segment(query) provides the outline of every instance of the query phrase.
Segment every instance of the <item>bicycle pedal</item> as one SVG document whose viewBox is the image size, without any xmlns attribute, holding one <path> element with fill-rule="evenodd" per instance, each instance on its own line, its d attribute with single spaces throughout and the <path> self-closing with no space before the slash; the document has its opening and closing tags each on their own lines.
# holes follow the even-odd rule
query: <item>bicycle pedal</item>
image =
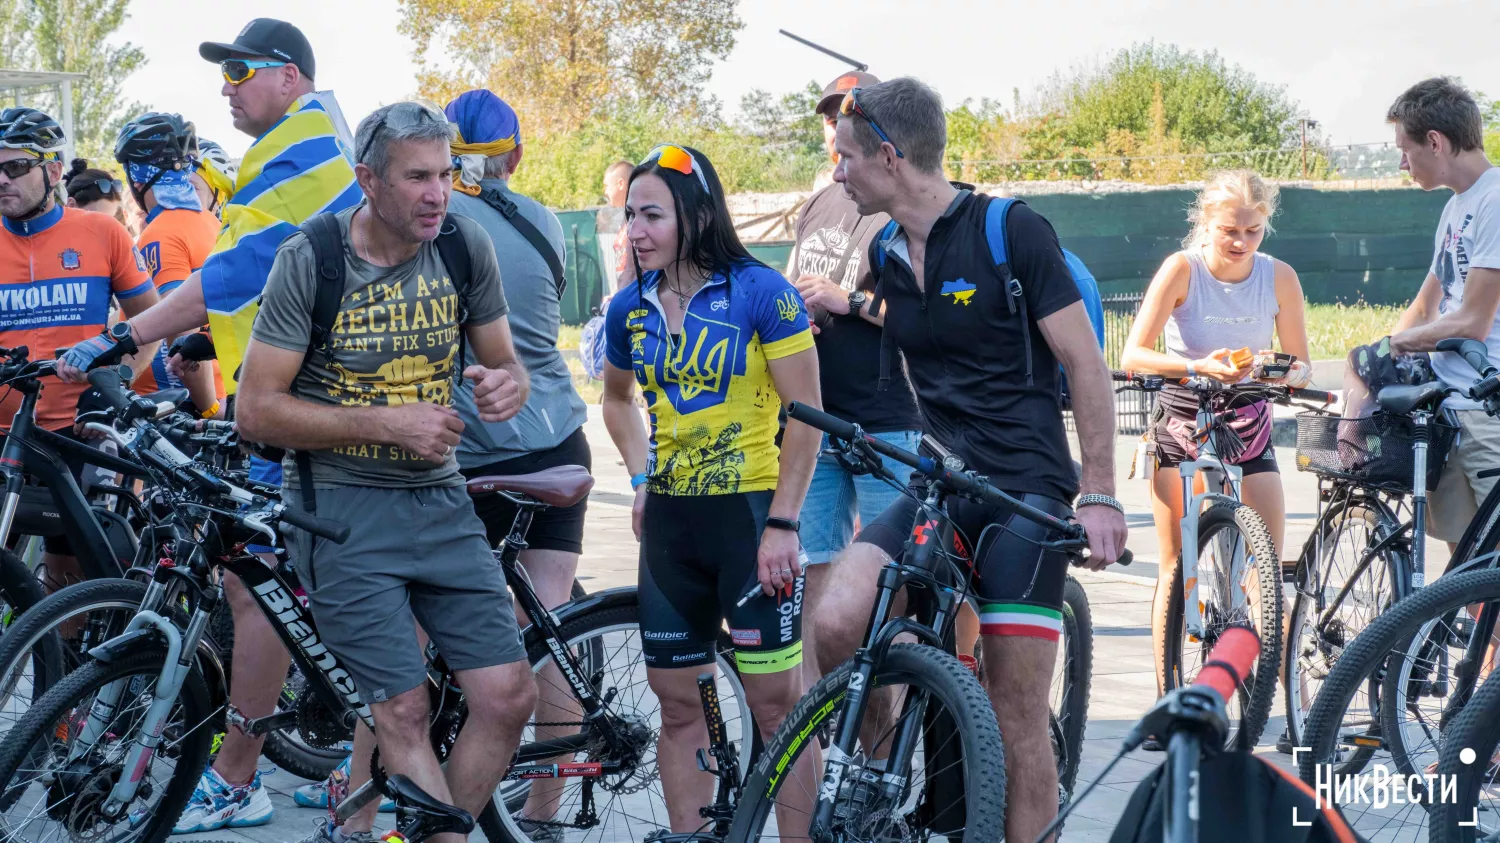
<svg viewBox="0 0 1500 843">
<path fill-rule="evenodd" d="M 700 747 L 696 751 L 696 760 L 698 769 L 702 772 L 709 773 L 714 771 L 709 767 L 705 749 Z"/>
<path fill-rule="evenodd" d="M 1371 748 L 1378 749 L 1383 746 L 1383 740 L 1377 735 L 1364 734 L 1362 735 L 1353 735 L 1347 736 L 1348 743 L 1355 747 Z"/>
<path fill-rule="evenodd" d="M 957 654 L 958 659 L 974 676 L 978 676 L 979 665 L 977 660 L 974 656 L 966 654 Z"/>
</svg>

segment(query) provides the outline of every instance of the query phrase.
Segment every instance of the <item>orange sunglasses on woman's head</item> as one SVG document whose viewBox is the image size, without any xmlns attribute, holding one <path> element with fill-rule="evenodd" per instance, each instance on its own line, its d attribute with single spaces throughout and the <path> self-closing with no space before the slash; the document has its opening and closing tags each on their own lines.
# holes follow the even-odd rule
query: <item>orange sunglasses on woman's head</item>
<svg viewBox="0 0 1500 843">
<path fill-rule="evenodd" d="M 654 161 L 662 168 L 674 170 L 685 175 L 695 175 L 706 193 L 712 194 L 701 168 L 692 154 L 681 147 L 674 145 L 660 145 L 652 150 L 644 159 L 643 163 Z"/>
</svg>

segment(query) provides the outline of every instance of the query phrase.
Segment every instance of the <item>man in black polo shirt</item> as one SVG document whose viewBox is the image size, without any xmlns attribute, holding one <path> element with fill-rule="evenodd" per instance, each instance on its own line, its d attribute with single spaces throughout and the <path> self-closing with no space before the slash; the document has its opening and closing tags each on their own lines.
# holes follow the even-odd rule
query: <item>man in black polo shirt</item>
<svg viewBox="0 0 1500 843">
<path fill-rule="evenodd" d="M 835 143 L 840 159 L 834 174 L 862 214 L 888 213 L 900 226 L 892 236 L 873 242 L 868 258 L 877 269 L 877 294 L 861 306 L 860 316 L 881 326 L 902 355 L 922 413 L 923 429 L 1000 488 L 1059 518 L 1073 514 L 1069 504 L 1082 488 L 1075 518 L 1088 529 L 1093 569 L 1115 561 L 1127 538 L 1122 508 L 1113 496 L 1114 413 L 1108 373 L 1082 302 L 1050 224 L 1022 202 L 1011 207 L 1006 221 L 1009 265 L 1026 301 L 1010 301 L 986 239 L 985 216 L 990 199 L 950 185 L 942 170 L 947 127 L 939 95 L 915 79 L 902 78 L 850 92 L 841 108 Z M 1048 729 L 1048 696 L 1060 631 L 1067 557 L 1038 547 L 1046 532 L 1031 523 L 961 499 L 948 506 L 958 528 L 978 544 L 973 553 L 984 643 L 985 681 L 1002 731 L 1007 769 L 1007 840 L 1034 840 L 1057 811 L 1057 777 Z M 877 569 L 902 551 L 915 518 L 915 502 L 903 498 L 864 529 L 836 564 L 815 624 L 824 664 L 837 663 L 856 648 L 870 614 Z M 1059 363 L 1069 378 L 1082 453 L 1082 483 L 1073 468 L 1062 420 L 1058 386 Z M 896 365 L 886 356 L 883 375 Z"/>
</svg>

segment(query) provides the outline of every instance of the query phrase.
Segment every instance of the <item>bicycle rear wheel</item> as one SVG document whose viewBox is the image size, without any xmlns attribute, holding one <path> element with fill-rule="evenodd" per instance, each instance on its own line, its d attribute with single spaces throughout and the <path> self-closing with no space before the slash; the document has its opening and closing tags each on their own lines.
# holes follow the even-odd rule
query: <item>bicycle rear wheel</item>
<svg viewBox="0 0 1500 843">
<path fill-rule="evenodd" d="M 864 840 L 904 840 L 946 836 L 950 840 L 998 840 L 1003 836 L 1005 783 L 1004 755 L 994 711 L 976 677 L 954 657 L 928 645 L 900 644 L 892 646 L 874 674 L 871 704 L 895 698 L 902 715 L 880 730 L 871 747 L 860 744 L 852 755 L 840 790 L 835 796 L 835 838 Z M 729 840 L 808 840 L 806 827 L 779 830 L 776 813 L 790 815 L 790 804 L 777 811 L 784 793 L 802 801 L 818 795 L 821 781 L 800 778 L 794 766 L 808 749 L 820 743 L 813 735 L 836 724 L 853 669 L 852 659 L 822 678 L 785 719 L 747 780 Z M 896 727 L 920 729 L 918 746 L 901 800 L 887 804 L 877 785 L 887 774 L 883 762 Z M 926 713 L 921 722 L 910 722 L 903 702 L 916 694 L 927 697 Z"/>
<path fill-rule="evenodd" d="M 114 781 L 121 777 L 127 749 L 143 737 L 138 730 L 168 654 L 160 646 L 148 646 L 111 662 L 89 662 L 62 680 L 41 698 L 0 744 L 0 799 L 6 807 L 0 814 L 0 839 L 38 843 L 69 843 L 80 840 L 102 843 L 162 843 L 190 798 L 209 755 L 212 734 L 206 723 L 215 716 L 206 682 L 196 668 L 189 673 L 167 719 L 160 746 L 144 771 L 136 798 L 117 815 L 107 817 L 102 810 Z M 77 759 L 68 759 L 101 690 L 118 683 L 124 686 L 117 707 L 105 717 L 101 738 Z"/>
<path fill-rule="evenodd" d="M 1403 552 L 1389 547 L 1371 556 L 1367 551 L 1381 540 L 1396 533 L 1400 526 L 1383 506 L 1370 500 L 1341 503 L 1324 514 L 1297 565 L 1294 600 L 1285 661 L 1286 676 L 1285 691 L 1288 735 L 1293 746 L 1301 746 L 1307 717 L 1327 677 L 1352 641 L 1394 602 L 1392 571 L 1410 571 L 1410 563 Z M 1379 685 L 1373 680 L 1357 692 L 1348 709 L 1344 730 L 1363 733 L 1375 729 L 1378 717 Z M 1337 768 L 1340 774 L 1352 774 L 1365 767 L 1375 748 L 1355 745 Z"/>
<path fill-rule="evenodd" d="M 1235 699 L 1227 701 L 1231 730 L 1226 742 L 1232 746 L 1243 729 L 1251 746 L 1258 741 L 1269 716 L 1281 662 L 1282 624 L 1281 567 L 1268 529 L 1256 511 L 1241 503 L 1220 501 L 1209 507 L 1199 519 L 1198 580 L 1204 635 L 1198 640 L 1186 634 L 1182 574 L 1175 576 L 1167 609 L 1163 672 L 1165 693 L 1192 684 L 1221 633 L 1231 625 L 1249 625 L 1260 637 L 1261 652 L 1250 675 L 1241 684 Z M 1236 582 L 1229 581 L 1236 562 L 1243 573 Z M 1242 605 L 1235 607 L 1238 592 L 1244 593 Z"/>
<path fill-rule="evenodd" d="M 651 831 L 670 828 L 655 755 L 660 729 L 660 703 L 648 684 L 641 646 L 638 604 L 631 602 L 599 607 L 565 623 L 560 630 L 561 639 L 578 660 L 599 695 L 608 699 L 608 719 L 627 736 L 626 746 L 614 753 L 600 741 L 592 741 L 586 750 L 538 763 L 619 763 L 619 771 L 605 776 L 501 782 L 491 803 L 481 812 L 477 823 L 491 842 L 544 843 L 557 834 L 584 840 L 640 839 Z M 758 739 L 743 688 L 733 665 L 729 641 L 725 635 L 716 664 L 717 686 L 727 733 L 747 769 L 756 757 Z M 563 711 L 542 701 L 522 734 L 521 745 L 576 734 L 584 728 L 576 708 Z M 542 688 L 556 687 L 576 705 L 571 690 L 551 667 L 555 661 L 545 641 L 530 641 L 528 658 Z"/>
</svg>

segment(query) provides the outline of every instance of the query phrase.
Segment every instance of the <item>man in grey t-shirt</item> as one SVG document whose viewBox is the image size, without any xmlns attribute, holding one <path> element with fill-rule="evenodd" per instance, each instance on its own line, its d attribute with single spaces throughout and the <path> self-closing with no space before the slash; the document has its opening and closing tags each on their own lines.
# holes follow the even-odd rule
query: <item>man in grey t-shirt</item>
<svg viewBox="0 0 1500 843">
<path fill-rule="evenodd" d="M 583 430 L 587 408 L 574 386 L 571 373 L 557 346 L 560 318 L 560 292 L 546 257 L 517 227 L 516 219 L 528 222 L 546 241 L 544 245 L 561 264 L 565 256 L 562 227 L 556 217 L 537 201 L 511 191 L 508 183 L 523 155 L 519 121 L 513 109 L 494 93 L 483 89 L 465 92 L 445 107 L 446 116 L 457 126 L 460 139 L 450 146 L 462 173 L 452 198 L 452 210 L 477 222 L 491 238 L 499 262 L 517 352 L 531 378 L 532 393 L 519 414 L 504 423 L 485 423 L 479 419 L 471 390 L 459 389 L 456 405 L 466 428 L 457 452 L 460 468 L 467 477 L 526 474 L 560 466 L 578 465 L 591 470 L 591 453 Z M 549 507 L 535 513 L 526 535 L 527 548 L 519 558 L 540 600 L 549 610 L 569 601 L 581 553 L 587 507 L 587 498 L 569 507 Z M 550 665 L 537 674 L 540 703 L 537 721 L 576 722 L 581 713 L 556 665 Z M 518 514 L 517 507 L 500 495 L 478 497 L 474 504 L 493 546 L 505 538 Z M 524 815 L 530 821 L 554 819 L 563 782 L 533 781 Z M 516 215 L 509 220 L 499 209 L 512 202 Z"/>
<path fill-rule="evenodd" d="M 356 135 L 357 177 L 366 202 L 336 215 L 345 262 L 343 293 L 329 348 L 308 354 L 319 270 L 306 234 L 291 235 L 278 250 L 243 366 L 237 412 L 241 431 L 251 440 L 310 453 L 312 489 L 306 488 L 297 470 L 287 470 L 284 492 L 290 502 L 314 501 L 318 515 L 350 525 L 351 537 L 341 546 L 295 531 L 288 546 L 324 643 L 337 654 L 371 706 L 385 767 L 408 777 L 436 798 L 479 815 L 503 775 L 537 698 L 507 591 L 466 491 L 454 452 L 465 426 L 451 403 L 459 376 L 470 381 L 479 420 L 496 423 L 515 416 L 527 398 L 527 376 L 513 349 L 495 255 L 482 229 L 467 219 L 454 219 L 469 251 L 470 277 L 456 286 L 435 241 L 446 216 L 453 167 L 448 148 L 454 130 L 441 113 L 414 102 L 379 108 L 361 123 Z M 443 771 L 431 750 L 427 730 L 426 664 L 416 638 L 417 621 L 436 644 L 466 691 L 469 718 Z M 374 741 L 362 728 L 356 735 L 352 784 L 366 777 Z M 378 801 L 347 822 L 339 839 L 368 834 Z M 477 362 L 464 367 L 459 359 L 461 330 Z M 321 824 L 309 841 L 333 840 L 332 830 Z"/>
</svg>

